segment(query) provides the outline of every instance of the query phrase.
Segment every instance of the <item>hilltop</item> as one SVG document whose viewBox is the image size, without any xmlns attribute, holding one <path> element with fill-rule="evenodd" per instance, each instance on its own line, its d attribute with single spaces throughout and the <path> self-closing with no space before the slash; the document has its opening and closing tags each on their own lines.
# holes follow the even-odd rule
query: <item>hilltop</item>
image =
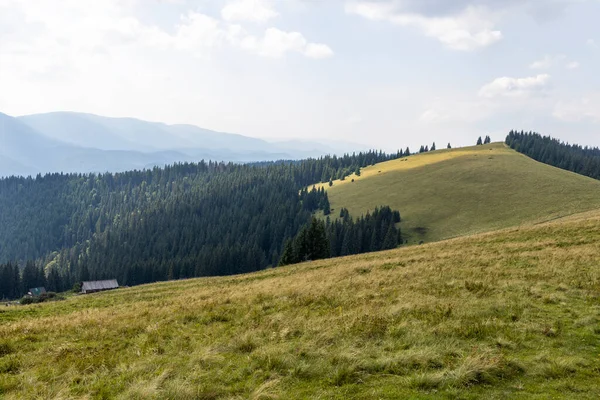
<svg viewBox="0 0 600 400">
<path fill-rule="evenodd" d="M 487 145 L 423 153 L 378 164 L 362 169 L 360 176 L 353 175 L 342 181 L 334 181 L 332 187 L 326 184 L 319 185 L 326 188 L 334 215 L 343 207 L 348 209 L 351 215 L 359 216 L 383 204 L 401 211 L 403 221 L 401 225 L 404 237 L 411 243 L 428 242 L 515 226 L 525 223 L 537 223 L 584 211 L 600 208 L 600 181 L 537 162 L 509 148 L 501 142 Z"/>
<path fill-rule="evenodd" d="M 129 399 L 306 398 L 441 398 L 598 398 L 600 373 L 600 277 L 599 268 L 600 212 L 595 212 L 559 221 L 372 254 L 307 263 L 235 277 L 197 279 L 148 285 L 88 296 L 72 297 L 66 301 L 3 309 L 0 313 L 0 392 L 7 400 L 19 398 L 125 398 Z"/>
</svg>

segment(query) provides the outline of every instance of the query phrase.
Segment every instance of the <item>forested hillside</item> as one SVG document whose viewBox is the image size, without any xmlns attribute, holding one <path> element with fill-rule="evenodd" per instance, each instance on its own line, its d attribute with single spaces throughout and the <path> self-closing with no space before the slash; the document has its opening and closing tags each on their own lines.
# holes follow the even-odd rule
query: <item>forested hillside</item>
<svg viewBox="0 0 600 400">
<path fill-rule="evenodd" d="M 313 183 L 347 175 L 362 167 L 398 157 L 403 154 L 386 155 L 378 151 L 343 157 L 327 157 L 296 162 L 267 163 L 252 165 L 213 163 L 181 164 L 150 170 L 111 174 L 51 174 L 34 178 L 9 178 L 0 180 L 0 262 L 23 265 L 26 260 L 35 260 L 47 277 L 60 278 L 58 282 L 49 285 L 54 290 L 66 290 L 79 280 L 117 278 L 123 286 L 164 280 L 199 276 L 236 274 L 259 270 L 279 263 L 285 242 L 294 239 L 302 227 L 310 222 L 314 211 L 321 210 L 327 215 L 331 211 L 325 190 L 307 190 Z M 6 266 L 0 273 L 8 275 L 14 274 L 15 268 Z M 353 222 L 348 221 L 341 227 L 353 232 Z M 14 296 L 14 290 L 7 289 L 0 297 Z M 361 247 L 352 247 L 350 254 L 361 252 Z M 20 291 L 27 290 L 27 284 L 22 281 Z"/>
<path fill-rule="evenodd" d="M 596 179 L 600 179 L 600 149 L 565 143 L 547 136 L 543 136 L 537 133 L 511 131 L 506 139 L 506 144 L 517 151 L 526 155 L 538 161 Z"/>
</svg>

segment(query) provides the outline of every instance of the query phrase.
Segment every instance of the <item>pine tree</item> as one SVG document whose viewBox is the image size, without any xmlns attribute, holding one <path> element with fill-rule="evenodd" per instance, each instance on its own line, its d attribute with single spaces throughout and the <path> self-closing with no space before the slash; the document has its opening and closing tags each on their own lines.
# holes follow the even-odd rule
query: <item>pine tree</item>
<svg viewBox="0 0 600 400">
<path fill-rule="evenodd" d="M 488 144 L 491 143 L 491 139 L 490 136 L 486 136 L 484 142 L 484 144 Z"/>
<path fill-rule="evenodd" d="M 13 289 L 14 287 L 12 298 L 17 298 L 21 296 L 24 292 L 23 289 L 23 285 L 18 265 L 14 264 L 12 265 L 13 273 Z"/>
<path fill-rule="evenodd" d="M 324 199 L 323 197 L 323 204 L 322 209 L 324 213 L 325 216 L 329 216 L 331 213 L 331 208 L 330 203 L 328 199 L 328 196 L 325 195 Z"/>
<path fill-rule="evenodd" d="M 346 230 L 345 229 L 340 252 L 340 256 L 345 256 L 353 254 L 352 243 L 352 231 L 350 230 Z"/>
<path fill-rule="evenodd" d="M 478 138 L 478 139 L 476 144 L 478 145 L 482 145 L 483 143 L 481 136 Z"/>
<path fill-rule="evenodd" d="M 435 141 L 432 145 L 431 149 L 430 150 L 430 151 L 434 151 L 436 150 L 436 146 Z"/>
<path fill-rule="evenodd" d="M 51 267 L 47 279 L 47 287 L 46 287 L 48 291 L 57 292 L 61 292 L 64 290 L 63 289 L 59 273 L 58 274 L 57 268 L 53 267 Z"/>
<path fill-rule="evenodd" d="M 38 287 L 39 273 L 37 268 L 32 261 L 28 261 L 25 266 L 22 273 L 22 279 L 23 293 L 27 293 L 30 289 Z"/>
<path fill-rule="evenodd" d="M 89 281 L 90 279 L 90 275 L 86 264 L 83 264 L 81 267 L 79 276 L 79 280 L 80 282 Z M 150 282 L 153 280 L 149 279 L 148 282 Z"/>
<path fill-rule="evenodd" d="M 46 278 L 43 267 L 40 266 L 39 268 L 36 268 L 36 286 L 34 287 L 45 287 L 47 283 Z"/>
<path fill-rule="evenodd" d="M 447 149 L 451 149 L 452 148 L 450 143 L 448 143 L 447 148 Z"/>
<path fill-rule="evenodd" d="M 398 233 L 396 229 L 395 228 L 393 223 L 391 223 L 388 228 L 388 230 L 385 237 L 383 242 L 382 247 L 383 250 L 392 249 L 396 248 L 398 245 Z"/>
<path fill-rule="evenodd" d="M 321 221 L 313 217 L 309 231 L 310 249 L 310 260 L 317 260 L 321 259 L 328 258 L 330 253 L 330 244 L 326 233 L 325 224 Z"/>
</svg>

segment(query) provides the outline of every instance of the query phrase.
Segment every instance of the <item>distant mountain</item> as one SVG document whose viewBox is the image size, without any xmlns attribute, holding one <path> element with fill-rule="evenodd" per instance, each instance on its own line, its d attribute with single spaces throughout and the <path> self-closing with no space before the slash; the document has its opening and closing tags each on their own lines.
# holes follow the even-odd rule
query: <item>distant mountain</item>
<svg viewBox="0 0 600 400">
<path fill-rule="evenodd" d="M 242 135 L 212 131 L 192 125 L 169 125 L 157 122 L 150 122 L 132 118 L 113 118 L 81 113 L 67 112 L 55 112 L 51 113 L 23 116 L 18 119 L 40 133 L 50 138 L 74 145 L 105 150 L 121 150 L 151 152 L 166 150 L 175 150 L 196 157 L 199 150 L 213 154 L 218 159 L 237 161 L 246 161 L 271 160 L 277 158 L 303 158 L 337 152 L 334 148 L 322 144 L 297 141 L 273 143 L 260 139 L 248 137 Z M 232 160 L 232 153 L 236 153 Z"/>
<path fill-rule="evenodd" d="M 31 175 L 48 172 L 93 172 L 118 171 L 147 168 L 156 165 L 162 165 L 176 161 L 191 161 L 195 158 L 179 152 L 160 152 L 148 153 L 129 151 L 105 150 L 81 147 L 70 144 L 45 136 L 20 120 L 0 113 L 0 176 L 19 175 Z"/>
<path fill-rule="evenodd" d="M 49 172 L 114 172 L 147 168 L 180 162 L 191 162 L 205 160 L 243 162 L 270 161 L 285 159 L 298 159 L 345 152 L 332 146 L 306 141 L 291 141 L 275 143 L 264 140 L 236 134 L 217 132 L 190 125 L 172 125 L 129 118 L 112 118 L 73 112 L 55 112 L 17 117 L 13 117 L 0 113 L 0 176 L 21 175 L 25 176 Z"/>
<path fill-rule="evenodd" d="M 212 131 L 192 125 L 169 125 L 158 122 L 150 122 L 132 118 L 112 118 L 90 114 L 70 112 L 55 112 L 15 117 L 0 113 L 0 176 L 19 175 L 32 175 L 49 172 L 115 172 L 127 170 L 149 168 L 177 162 L 191 162 L 205 160 L 243 162 L 270 161 L 285 159 L 297 159 L 364 150 L 364 146 L 345 143 L 330 142 L 326 144 L 312 141 L 294 140 L 274 142 L 235 134 Z"/>
</svg>

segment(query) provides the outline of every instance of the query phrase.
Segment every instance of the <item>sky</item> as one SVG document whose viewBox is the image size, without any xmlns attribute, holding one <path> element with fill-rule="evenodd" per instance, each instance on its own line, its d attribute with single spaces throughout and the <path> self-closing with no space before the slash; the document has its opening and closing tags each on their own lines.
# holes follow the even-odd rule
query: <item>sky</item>
<svg viewBox="0 0 600 400">
<path fill-rule="evenodd" d="M 436 142 L 437 146 L 473 144 L 479 135 L 490 135 L 494 141 L 503 140 L 510 129 L 532 130 L 570 142 L 600 147 L 600 0 L 133 0 L 0 0 L 0 111 L 13 116 L 54 111 L 76 111 L 116 117 L 134 117 L 153 121 L 194 124 L 205 128 L 263 138 L 345 140 L 388 150 Z"/>
</svg>

